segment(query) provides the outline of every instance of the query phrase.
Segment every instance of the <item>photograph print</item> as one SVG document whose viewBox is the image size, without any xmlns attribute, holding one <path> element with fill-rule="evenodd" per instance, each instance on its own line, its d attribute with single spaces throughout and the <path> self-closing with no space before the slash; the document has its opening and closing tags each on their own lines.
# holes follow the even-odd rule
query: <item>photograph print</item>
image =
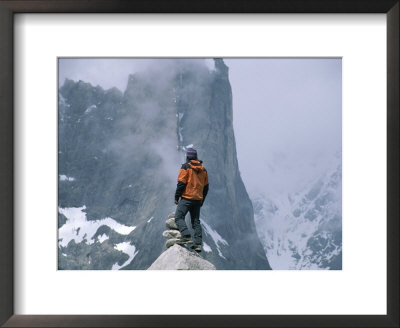
<svg viewBox="0 0 400 328">
<path fill-rule="evenodd" d="M 59 270 L 342 270 L 342 58 L 133 58 L 59 57 L 58 62 L 58 221 L 57 241 Z"/>
</svg>

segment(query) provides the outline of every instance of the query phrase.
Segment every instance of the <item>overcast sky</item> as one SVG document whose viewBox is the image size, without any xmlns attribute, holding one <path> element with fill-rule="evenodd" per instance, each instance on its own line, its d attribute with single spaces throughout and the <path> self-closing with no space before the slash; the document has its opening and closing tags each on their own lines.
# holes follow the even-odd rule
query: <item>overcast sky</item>
<svg viewBox="0 0 400 328">
<path fill-rule="evenodd" d="M 342 74 L 341 59 L 267 59 L 225 59 L 225 63 L 229 66 L 230 78 L 233 94 L 233 104 L 234 126 L 240 171 L 247 188 L 251 191 L 262 191 L 268 194 L 294 191 L 307 181 L 317 177 L 337 162 L 333 155 L 341 153 L 341 127 L 342 117 L 341 106 Z M 61 86 L 65 79 L 82 80 L 106 88 L 116 87 L 124 91 L 127 83 L 128 75 L 144 68 L 152 61 L 148 59 L 64 59 L 60 60 L 59 81 Z"/>
<path fill-rule="evenodd" d="M 342 119 L 341 104 L 342 76 L 341 59 L 269 59 L 225 59 L 230 69 L 230 77 L 233 93 L 234 127 L 240 167 L 242 176 L 246 184 L 250 189 L 282 191 L 295 191 L 304 184 L 336 166 L 338 161 L 335 157 L 341 150 L 341 129 Z"/>
<path fill-rule="evenodd" d="M 123 92 L 126 88 L 129 74 L 131 74 L 146 67 L 151 61 L 150 59 L 111 58 L 98 59 L 96 58 L 89 58 L 81 59 L 72 58 L 68 59 L 59 59 L 59 84 L 61 87 L 67 77 L 68 78 L 77 81 L 81 80 L 95 85 L 99 85 L 105 89 L 116 87 Z"/>
</svg>

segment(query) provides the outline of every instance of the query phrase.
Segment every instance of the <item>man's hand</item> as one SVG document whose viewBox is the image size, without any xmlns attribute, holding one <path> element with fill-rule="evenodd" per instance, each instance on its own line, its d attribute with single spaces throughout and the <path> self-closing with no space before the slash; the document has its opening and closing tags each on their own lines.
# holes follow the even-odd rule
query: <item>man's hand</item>
<svg viewBox="0 0 400 328">
<path fill-rule="evenodd" d="M 176 205 L 178 204 L 178 200 L 176 200 L 174 201 Z"/>
</svg>

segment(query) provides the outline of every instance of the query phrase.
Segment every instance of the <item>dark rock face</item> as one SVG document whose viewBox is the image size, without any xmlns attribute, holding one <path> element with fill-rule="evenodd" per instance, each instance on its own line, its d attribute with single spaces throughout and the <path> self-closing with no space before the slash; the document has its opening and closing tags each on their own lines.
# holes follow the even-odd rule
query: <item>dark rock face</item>
<svg viewBox="0 0 400 328">
<path fill-rule="evenodd" d="M 182 153 L 176 150 L 193 143 L 209 174 L 210 192 L 201 211 L 204 247 L 203 257 L 220 269 L 270 269 L 265 253 L 256 232 L 252 205 L 239 174 L 232 120 L 232 95 L 228 75 L 228 69 L 222 60 L 215 60 L 215 70 L 210 71 L 200 60 L 159 60 L 146 71 L 130 76 L 124 95 L 116 89 L 104 90 L 81 81 L 77 82 L 66 80 L 59 93 L 59 208 L 85 207 L 86 219 L 92 221 L 108 217 L 123 225 L 137 227 L 126 235 L 102 228 L 109 239 L 102 242 L 98 239 L 99 233 L 78 243 L 72 240 L 67 246 L 60 246 L 59 267 L 63 269 L 80 269 L 110 268 L 116 263 L 124 269 L 147 269 L 165 249 L 165 241 L 162 235 L 168 215 L 176 209 L 173 203 L 177 175 L 182 161 Z M 125 263 L 127 254 L 117 249 L 116 244 L 129 243 L 137 248 L 134 258 Z M 64 216 L 59 216 L 59 227 L 66 223 Z M 102 258 L 101 253 L 109 255 Z"/>
</svg>

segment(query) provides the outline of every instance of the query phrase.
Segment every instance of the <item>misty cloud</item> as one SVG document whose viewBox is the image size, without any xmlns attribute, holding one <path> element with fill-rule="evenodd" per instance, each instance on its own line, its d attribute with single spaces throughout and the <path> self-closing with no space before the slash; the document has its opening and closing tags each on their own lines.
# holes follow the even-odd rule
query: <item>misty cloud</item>
<svg viewBox="0 0 400 328">
<path fill-rule="evenodd" d="M 341 122 L 342 118 L 341 107 L 341 59 L 284 59 L 272 58 L 270 59 L 227 59 L 226 62 L 230 69 L 230 79 L 233 91 L 234 125 L 239 164 L 242 176 L 247 187 L 273 193 L 284 191 L 293 191 L 297 188 L 304 186 L 305 182 L 314 179 L 337 163 L 337 157 L 341 155 Z M 258 175 L 262 171 L 262 178 Z"/>
</svg>

